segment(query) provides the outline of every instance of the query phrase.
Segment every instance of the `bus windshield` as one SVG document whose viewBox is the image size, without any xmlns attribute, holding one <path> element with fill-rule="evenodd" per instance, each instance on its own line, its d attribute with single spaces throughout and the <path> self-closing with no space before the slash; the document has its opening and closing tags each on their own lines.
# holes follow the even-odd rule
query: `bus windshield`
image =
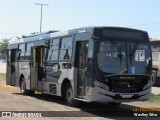
<svg viewBox="0 0 160 120">
<path fill-rule="evenodd" d="M 98 65 L 99 69 L 103 71 L 103 72 L 110 73 L 115 73 L 119 74 L 126 73 L 129 67 L 133 67 L 136 69 L 136 73 L 142 74 L 140 73 L 145 73 L 145 71 L 146 61 L 150 59 L 150 54 L 149 56 L 150 50 L 150 49 L 148 45 L 144 43 L 132 42 L 124 42 L 113 40 L 110 41 L 101 41 L 100 44 L 100 48 L 98 54 Z"/>
</svg>

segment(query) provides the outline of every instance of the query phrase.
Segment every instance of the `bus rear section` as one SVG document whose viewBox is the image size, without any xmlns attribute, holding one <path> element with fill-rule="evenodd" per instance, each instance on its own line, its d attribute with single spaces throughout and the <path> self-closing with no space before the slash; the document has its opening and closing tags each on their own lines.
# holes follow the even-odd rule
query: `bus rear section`
<svg viewBox="0 0 160 120">
<path fill-rule="evenodd" d="M 46 80 L 44 65 L 44 61 L 45 45 L 45 39 L 44 41 L 30 42 L 25 42 L 21 43 L 9 44 L 7 52 L 7 69 L 6 80 L 6 84 L 14 86 L 20 87 L 20 90 L 21 94 L 32 94 L 36 91 L 38 91 L 43 92 L 45 88 L 44 87 Z"/>
</svg>

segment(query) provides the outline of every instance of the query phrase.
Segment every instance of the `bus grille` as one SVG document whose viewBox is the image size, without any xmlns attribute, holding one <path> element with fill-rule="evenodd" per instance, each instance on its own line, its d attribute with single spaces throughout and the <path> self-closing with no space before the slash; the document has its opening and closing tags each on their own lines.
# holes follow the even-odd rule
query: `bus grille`
<svg viewBox="0 0 160 120">
<path fill-rule="evenodd" d="M 121 93 L 133 93 L 137 91 L 135 88 L 116 88 L 115 87 L 114 92 Z"/>
<path fill-rule="evenodd" d="M 134 93 L 143 91 L 143 87 L 147 84 L 150 79 L 150 77 L 149 76 L 141 75 L 135 75 L 137 76 L 129 75 L 114 75 L 112 76 L 107 76 L 105 79 L 107 80 L 104 80 L 104 84 L 106 84 L 109 88 L 110 91 L 118 93 Z"/>
</svg>

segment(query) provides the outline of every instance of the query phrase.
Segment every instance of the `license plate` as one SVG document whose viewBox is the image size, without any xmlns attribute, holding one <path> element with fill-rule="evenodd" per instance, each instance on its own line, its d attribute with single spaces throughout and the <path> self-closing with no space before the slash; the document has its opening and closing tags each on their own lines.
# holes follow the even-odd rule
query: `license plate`
<svg viewBox="0 0 160 120">
<path fill-rule="evenodd" d="M 122 95 L 122 98 L 131 98 L 133 96 L 131 95 Z"/>
</svg>

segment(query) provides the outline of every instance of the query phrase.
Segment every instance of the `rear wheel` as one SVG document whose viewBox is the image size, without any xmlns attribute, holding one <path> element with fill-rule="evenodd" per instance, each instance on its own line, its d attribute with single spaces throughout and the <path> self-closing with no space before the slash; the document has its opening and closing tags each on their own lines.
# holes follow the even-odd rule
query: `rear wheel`
<svg viewBox="0 0 160 120">
<path fill-rule="evenodd" d="M 29 94 L 29 90 L 26 89 L 26 83 L 24 78 L 22 78 L 21 81 L 20 87 L 20 91 L 22 95 L 28 95 Z"/>
<path fill-rule="evenodd" d="M 67 105 L 72 106 L 78 106 L 79 105 L 79 101 L 74 100 L 73 97 L 73 90 L 71 84 L 69 84 L 66 86 L 65 95 L 65 100 Z"/>
<path fill-rule="evenodd" d="M 120 103 L 112 102 L 108 102 L 109 106 L 119 107 L 118 106 L 122 104 Z"/>
</svg>

